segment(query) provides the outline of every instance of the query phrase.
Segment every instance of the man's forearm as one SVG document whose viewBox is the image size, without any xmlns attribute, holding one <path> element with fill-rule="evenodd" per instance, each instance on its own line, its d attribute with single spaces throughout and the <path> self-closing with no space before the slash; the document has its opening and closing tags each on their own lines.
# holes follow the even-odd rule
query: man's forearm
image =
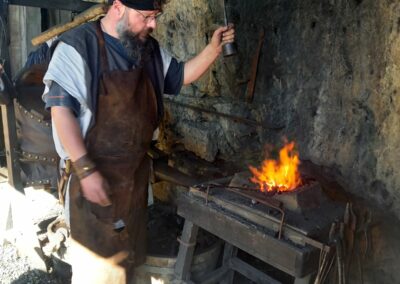
<svg viewBox="0 0 400 284">
<path fill-rule="evenodd" d="M 87 152 L 78 122 L 72 111 L 66 107 L 56 106 L 51 108 L 51 113 L 53 121 L 55 125 L 56 130 L 61 143 L 68 154 L 70 159 L 74 162 L 75 161 L 87 153 Z"/>
<path fill-rule="evenodd" d="M 219 57 L 220 51 L 209 44 L 205 47 L 201 53 L 196 56 L 185 63 L 184 72 L 184 85 L 190 84 L 200 78 L 204 74 L 214 61 Z"/>
</svg>

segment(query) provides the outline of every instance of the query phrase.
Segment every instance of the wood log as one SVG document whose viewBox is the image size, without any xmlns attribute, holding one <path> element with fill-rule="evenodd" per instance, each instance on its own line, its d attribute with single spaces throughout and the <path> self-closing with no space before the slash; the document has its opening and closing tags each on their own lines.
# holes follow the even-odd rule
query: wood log
<svg viewBox="0 0 400 284">
<path fill-rule="evenodd" d="M 55 26 L 44 32 L 39 35 L 31 40 L 32 44 L 35 46 L 39 45 L 55 37 L 62 33 L 80 25 L 84 23 L 95 19 L 98 17 L 107 13 L 109 5 L 102 4 L 98 4 L 83 12 L 75 17 L 73 21 L 65 24 Z"/>
</svg>

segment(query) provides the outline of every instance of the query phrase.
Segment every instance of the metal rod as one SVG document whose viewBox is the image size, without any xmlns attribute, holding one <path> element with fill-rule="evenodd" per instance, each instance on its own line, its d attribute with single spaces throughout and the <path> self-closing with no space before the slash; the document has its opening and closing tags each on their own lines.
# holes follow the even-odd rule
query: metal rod
<svg viewBox="0 0 400 284">
<path fill-rule="evenodd" d="M 274 127 L 266 125 L 257 121 L 224 113 L 219 112 L 202 108 L 200 107 L 178 102 L 168 99 L 164 99 L 164 102 L 191 109 L 196 111 L 215 115 L 230 119 L 236 122 L 254 126 L 257 127 L 262 127 L 266 129 L 276 130 L 280 130 L 284 128 L 286 126 L 280 126 Z"/>
<path fill-rule="evenodd" d="M 266 191 L 262 191 L 258 188 L 241 187 L 237 186 L 228 186 L 224 185 L 223 187 L 225 188 L 234 189 L 245 190 L 249 191 L 253 191 L 257 193 L 261 193 L 265 196 L 267 197 L 271 197 L 275 195 L 277 192 L 276 190 L 270 191 L 264 192 Z M 211 184 L 213 184 L 212 182 Z"/>
</svg>

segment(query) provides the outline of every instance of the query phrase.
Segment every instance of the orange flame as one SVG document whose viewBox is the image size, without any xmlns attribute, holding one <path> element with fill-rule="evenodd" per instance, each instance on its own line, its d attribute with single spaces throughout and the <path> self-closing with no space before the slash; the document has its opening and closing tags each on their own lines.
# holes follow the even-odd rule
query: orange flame
<svg viewBox="0 0 400 284">
<path fill-rule="evenodd" d="M 261 170 L 251 166 L 248 167 L 254 176 L 250 180 L 254 183 L 259 184 L 261 192 L 278 190 L 276 191 L 292 191 L 301 184 L 301 179 L 298 170 L 298 166 L 300 163 L 298 153 L 295 149 L 295 143 L 291 142 L 282 148 L 279 153 L 279 161 L 273 160 L 264 160 L 262 165 Z"/>
</svg>

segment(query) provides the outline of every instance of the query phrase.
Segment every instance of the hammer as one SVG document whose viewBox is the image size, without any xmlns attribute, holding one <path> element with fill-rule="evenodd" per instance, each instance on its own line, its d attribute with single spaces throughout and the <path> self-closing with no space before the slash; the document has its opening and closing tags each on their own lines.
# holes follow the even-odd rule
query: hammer
<svg viewBox="0 0 400 284">
<path fill-rule="evenodd" d="M 223 45 L 223 55 L 224 57 L 228 57 L 236 54 L 237 52 L 236 44 L 234 43 L 227 43 Z M 225 26 L 228 26 L 228 23 L 227 14 L 225 0 L 223 0 L 224 18 L 224 22 Z"/>
</svg>

